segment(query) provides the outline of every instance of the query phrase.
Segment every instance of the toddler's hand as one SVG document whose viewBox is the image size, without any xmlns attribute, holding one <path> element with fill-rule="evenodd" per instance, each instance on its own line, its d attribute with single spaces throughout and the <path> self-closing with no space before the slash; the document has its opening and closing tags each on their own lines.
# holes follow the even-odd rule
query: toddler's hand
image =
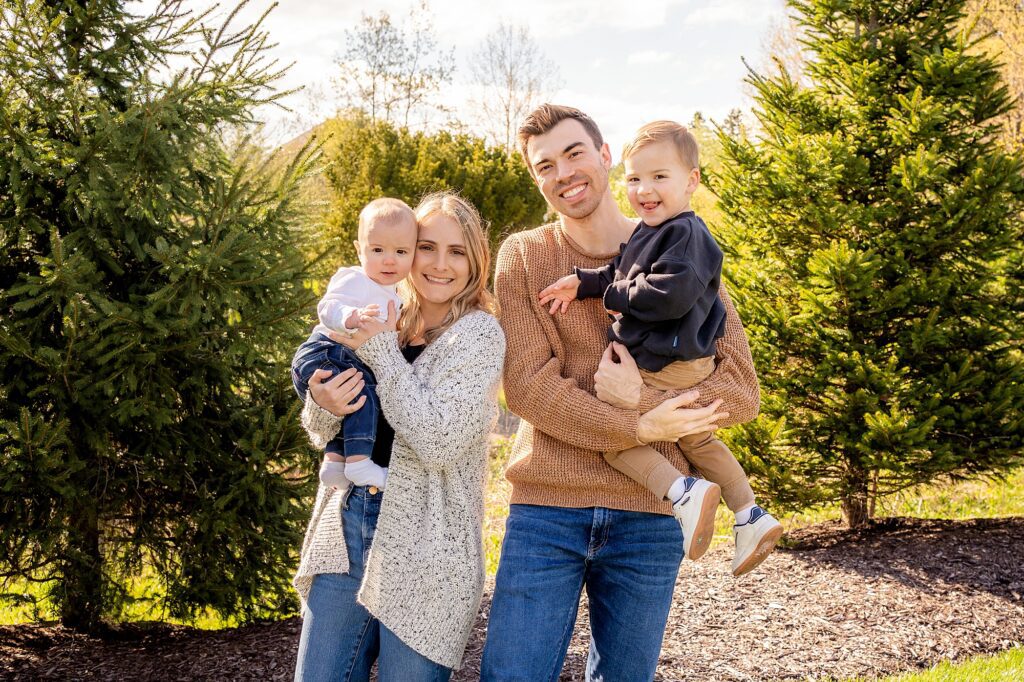
<svg viewBox="0 0 1024 682">
<path fill-rule="evenodd" d="M 561 309 L 563 313 L 567 311 L 569 303 L 576 300 L 580 281 L 578 275 L 572 274 L 559 279 L 553 284 L 547 287 L 539 293 L 539 301 L 541 305 L 545 305 L 550 301 L 552 301 L 549 313 L 553 315 Z"/>
</svg>

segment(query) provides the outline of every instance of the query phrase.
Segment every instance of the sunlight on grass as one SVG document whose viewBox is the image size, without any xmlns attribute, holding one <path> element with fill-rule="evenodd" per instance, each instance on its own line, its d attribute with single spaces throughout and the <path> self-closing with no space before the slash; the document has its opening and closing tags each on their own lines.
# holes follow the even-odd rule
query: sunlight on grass
<svg viewBox="0 0 1024 682">
<path fill-rule="evenodd" d="M 1004 480 L 976 480 L 967 482 L 924 485 L 878 501 L 875 518 L 899 516 L 932 519 L 961 519 L 1024 516 L 1024 467 L 1009 473 Z M 786 515 L 782 515 L 780 519 L 787 531 L 814 524 L 841 518 L 839 505 L 835 504 L 816 510 Z M 716 517 L 716 543 L 731 542 L 733 518 L 731 512 L 721 504 Z"/>
<path fill-rule="evenodd" d="M 991 656 L 979 656 L 957 664 L 945 661 L 928 670 L 917 673 L 909 673 L 880 679 L 879 682 L 1017 682 L 1024 679 L 1024 648 L 1016 648 Z M 866 678 L 858 678 L 847 682 L 864 682 Z"/>
</svg>

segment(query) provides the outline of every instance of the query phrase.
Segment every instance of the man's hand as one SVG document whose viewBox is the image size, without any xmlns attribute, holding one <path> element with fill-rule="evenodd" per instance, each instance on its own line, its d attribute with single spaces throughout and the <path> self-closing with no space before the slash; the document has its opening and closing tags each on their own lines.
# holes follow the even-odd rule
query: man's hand
<svg viewBox="0 0 1024 682">
<path fill-rule="evenodd" d="M 575 274 L 571 274 L 560 279 L 540 292 L 538 296 L 541 305 L 546 305 L 549 301 L 553 301 L 549 311 L 552 315 L 559 311 L 559 307 L 563 313 L 567 311 L 569 303 L 576 300 L 580 281 L 579 277 Z"/>
<path fill-rule="evenodd" d="M 716 412 L 722 401 L 717 399 L 705 408 L 688 408 L 699 396 L 698 391 L 690 391 L 666 400 L 640 417 L 637 424 L 637 439 L 643 443 L 662 441 L 676 441 L 683 436 L 709 432 L 718 429 L 716 421 L 728 417 L 728 413 L 720 413 Z"/>
<path fill-rule="evenodd" d="M 602 357 L 597 371 L 594 376 L 595 380 L 595 393 L 598 398 L 608 404 L 621 409 L 637 409 L 640 403 L 643 382 L 638 367 L 625 346 L 613 341 L 606 349 Z"/>
</svg>

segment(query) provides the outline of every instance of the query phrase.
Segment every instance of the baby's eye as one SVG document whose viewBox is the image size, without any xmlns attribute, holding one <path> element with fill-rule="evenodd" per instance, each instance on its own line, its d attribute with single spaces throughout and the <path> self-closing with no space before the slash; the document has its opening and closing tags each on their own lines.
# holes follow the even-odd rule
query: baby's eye
<svg viewBox="0 0 1024 682">
<path fill-rule="evenodd" d="M 373 253 L 382 253 L 383 251 L 384 250 L 379 247 L 373 247 L 372 250 Z"/>
<path fill-rule="evenodd" d="M 400 255 L 406 255 L 408 252 L 408 250 L 406 249 L 398 249 L 397 252 Z"/>
</svg>

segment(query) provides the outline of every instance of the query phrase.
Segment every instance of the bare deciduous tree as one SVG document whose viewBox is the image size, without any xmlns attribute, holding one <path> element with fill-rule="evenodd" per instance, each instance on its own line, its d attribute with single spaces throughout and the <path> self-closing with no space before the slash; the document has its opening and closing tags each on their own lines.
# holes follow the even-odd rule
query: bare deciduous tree
<svg viewBox="0 0 1024 682">
<path fill-rule="evenodd" d="M 345 32 L 346 48 L 336 62 L 340 68 L 338 81 L 349 106 L 365 111 L 372 121 L 383 120 L 399 126 L 408 126 L 413 115 L 418 111 L 428 118 L 430 110 L 447 111 L 444 106 L 432 100 L 444 84 L 450 83 L 454 69 L 454 49 L 444 50 L 438 45 L 429 8 L 424 0 L 411 8 L 406 25 L 395 24 L 388 12 L 382 12 L 374 16 L 364 14 L 358 26 Z"/>
<path fill-rule="evenodd" d="M 515 26 L 502 23 L 493 31 L 487 35 L 471 59 L 470 67 L 474 83 L 482 89 L 475 102 L 487 132 L 496 144 L 503 145 L 509 153 L 514 153 L 514 134 L 520 120 L 537 104 L 559 86 L 558 67 L 546 57 L 525 26 Z"/>
</svg>

